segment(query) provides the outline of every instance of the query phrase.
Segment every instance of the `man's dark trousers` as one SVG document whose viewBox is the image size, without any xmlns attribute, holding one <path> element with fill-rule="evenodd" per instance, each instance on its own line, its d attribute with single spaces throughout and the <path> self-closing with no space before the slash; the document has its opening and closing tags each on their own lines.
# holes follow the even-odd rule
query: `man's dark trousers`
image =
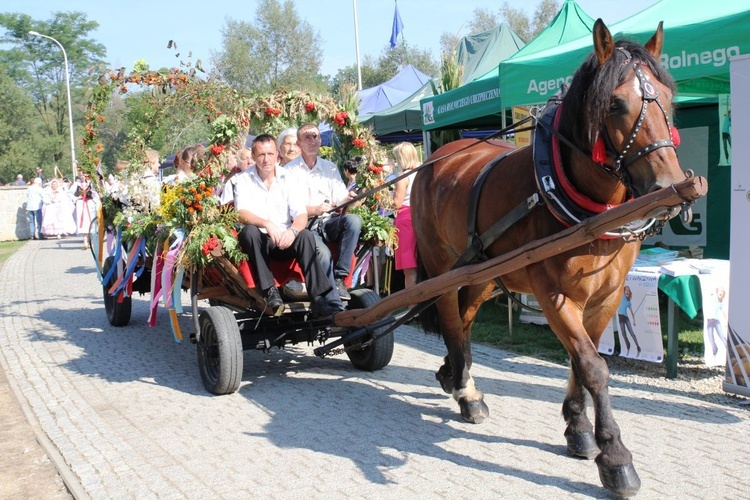
<svg viewBox="0 0 750 500">
<path fill-rule="evenodd" d="M 261 232 L 257 226 L 246 225 L 239 234 L 239 240 L 241 248 L 250 258 L 250 263 L 256 271 L 260 289 L 264 291 L 275 286 L 274 278 L 268 266 L 269 258 L 289 259 L 295 257 L 302 269 L 309 294 L 314 301 L 333 291 L 333 282 L 326 274 L 316 257 L 314 235 L 307 229 L 300 231 L 291 246 L 284 250 L 279 249 L 271 240 L 266 233 Z"/>
</svg>

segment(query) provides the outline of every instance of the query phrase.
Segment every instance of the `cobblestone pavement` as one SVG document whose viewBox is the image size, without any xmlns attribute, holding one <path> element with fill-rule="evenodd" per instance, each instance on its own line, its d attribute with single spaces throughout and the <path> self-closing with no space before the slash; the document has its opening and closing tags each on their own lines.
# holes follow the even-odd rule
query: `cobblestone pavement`
<svg viewBox="0 0 750 500">
<path fill-rule="evenodd" d="M 173 341 L 166 312 L 161 309 L 157 327 L 148 329 L 146 297 L 135 298 L 130 326 L 115 329 L 107 323 L 94 264 L 77 239 L 29 243 L 10 258 L 0 272 L 0 356 L 44 434 L 60 455 L 51 457 L 77 498 L 423 498 L 608 498 L 593 462 L 566 457 L 560 409 L 568 374 L 565 367 L 476 345 L 472 372 L 492 414 L 481 426 L 462 423 L 456 403 L 441 391 L 433 377 L 444 351 L 440 340 L 409 327 L 399 328 L 392 364 L 377 373 L 358 372 L 343 356 L 319 360 L 306 345 L 269 353 L 246 351 L 242 386 L 235 394 L 219 397 L 208 394 L 201 384 L 194 345 Z M 616 417 L 643 483 L 639 498 L 746 498 L 750 485 L 749 468 L 750 414 L 743 409 L 700 401 L 687 392 L 651 392 L 636 383 L 613 383 L 611 390 Z M 192 321 L 184 314 L 180 323 L 189 334 Z"/>
</svg>

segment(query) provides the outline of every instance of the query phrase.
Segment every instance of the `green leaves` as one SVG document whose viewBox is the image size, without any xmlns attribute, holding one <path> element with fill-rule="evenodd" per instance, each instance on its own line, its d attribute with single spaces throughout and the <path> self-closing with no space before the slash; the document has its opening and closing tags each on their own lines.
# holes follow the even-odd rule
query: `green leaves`
<svg viewBox="0 0 750 500">
<path fill-rule="evenodd" d="M 227 115 L 221 115 L 211 122 L 211 133 L 209 139 L 210 144 L 226 145 L 232 142 L 239 135 L 239 126 Z"/>
<path fill-rule="evenodd" d="M 380 215 L 378 212 L 362 206 L 350 207 L 349 212 L 360 217 L 362 221 L 362 229 L 360 233 L 360 240 L 365 241 L 373 241 L 390 247 L 397 246 L 397 239 L 395 227 L 391 218 Z"/>
</svg>

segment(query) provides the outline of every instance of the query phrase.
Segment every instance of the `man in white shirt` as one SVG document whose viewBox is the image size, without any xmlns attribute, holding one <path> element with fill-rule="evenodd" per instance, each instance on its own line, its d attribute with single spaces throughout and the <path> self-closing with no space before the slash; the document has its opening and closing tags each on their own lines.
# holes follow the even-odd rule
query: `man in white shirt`
<svg viewBox="0 0 750 500">
<path fill-rule="evenodd" d="M 41 178 L 36 177 L 26 192 L 26 208 L 29 218 L 30 230 L 32 239 L 44 239 L 42 232 L 42 210 L 45 197 Z"/>
<path fill-rule="evenodd" d="M 258 285 L 275 317 L 281 315 L 285 308 L 268 265 L 270 257 L 296 257 L 302 269 L 312 303 L 313 311 L 321 316 L 329 316 L 344 309 L 334 285 L 333 275 L 325 270 L 316 257 L 316 240 L 312 233 L 306 229 L 307 215 L 301 190 L 287 170 L 277 166 L 277 148 L 275 139 L 266 133 L 254 138 L 252 145 L 252 154 L 255 164 L 242 174 L 236 175 L 235 200 L 239 220 L 244 226 L 239 235 L 240 246 L 249 257 L 258 277 Z"/>
<path fill-rule="evenodd" d="M 337 167 L 333 163 L 317 156 L 321 145 L 321 137 L 318 127 L 313 123 L 307 123 L 298 128 L 298 144 L 301 150 L 301 155 L 284 166 L 294 173 L 307 188 L 305 200 L 308 216 L 316 217 L 318 230 L 313 232 L 325 242 L 340 242 L 339 255 L 335 263 L 333 271 L 336 287 L 342 300 L 347 300 L 351 298 L 343 281 L 350 273 L 352 261 L 362 226 L 361 218 L 353 214 L 345 214 L 329 213 L 333 208 L 354 198 L 357 193 L 348 191 Z M 318 251 L 330 255 L 328 248 L 323 244 L 318 244 Z"/>
</svg>

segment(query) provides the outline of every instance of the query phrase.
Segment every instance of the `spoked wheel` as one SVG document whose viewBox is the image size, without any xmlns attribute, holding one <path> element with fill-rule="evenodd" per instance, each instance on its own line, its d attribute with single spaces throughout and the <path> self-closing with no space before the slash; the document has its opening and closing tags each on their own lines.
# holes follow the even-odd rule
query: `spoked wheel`
<svg viewBox="0 0 750 500">
<path fill-rule="evenodd" d="M 243 368 L 243 355 L 241 337 L 237 322 L 231 310 L 222 306 L 208 308 L 200 314 L 199 322 L 201 335 L 197 347 L 198 362 L 203 383 L 206 390 L 217 395 L 231 394 L 237 390 L 240 384 Z"/>
<path fill-rule="evenodd" d="M 361 348 L 355 348 L 345 351 L 353 365 L 360 370 L 369 371 L 376 371 L 388 365 L 392 357 L 394 348 L 394 341 L 393 332 L 377 339 L 367 347 Z M 380 301 L 380 297 L 375 291 L 368 289 L 351 290 L 351 299 L 348 305 L 348 309 L 358 309 L 371 307 Z M 369 335 L 362 338 L 361 341 L 365 342 L 371 339 Z M 375 331 L 376 335 L 388 327 L 383 327 Z M 346 343 L 345 347 L 350 347 L 357 344 Z"/>
<path fill-rule="evenodd" d="M 113 286 L 117 279 L 117 274 L 115 272 L 103 286 L 103 298 L 108 321 L 113 326 L 126 326 L 129 322 L 131 316 L 132 304 L 131 296 L 123 297 L 121 302 L 118 302 L 119 293 L 114 296 L 110 295 L 108 291 Z M 106 276 L 110 269 L 114 264 L 114 256 L 108 256 L 104 263 L 102 271 L 102 276 Z"/>
</svg>

